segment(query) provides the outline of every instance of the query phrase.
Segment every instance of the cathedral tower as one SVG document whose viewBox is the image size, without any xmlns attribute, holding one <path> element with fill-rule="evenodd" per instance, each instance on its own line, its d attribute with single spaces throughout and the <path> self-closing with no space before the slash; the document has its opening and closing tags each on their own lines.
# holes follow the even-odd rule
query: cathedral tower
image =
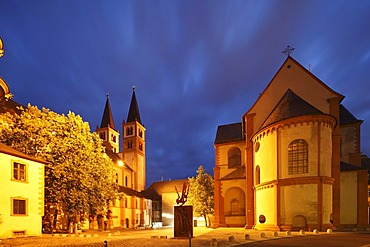
<svg viewBox="0 0 370 247">
<path fill-rule="evenodd" d="M 100 137 L 103 141 L 103 145 L 108 149 L 114 152 L 114 153 L 118 153 L 119 151 L 119 134 L 117 130 L 115 130 L 111 109 L 109 101 L 109 95 L 107 95 L 107 97 L 103 115 L 102 120 L 100 125 L 101 126 L 96 128 L 96 132 L 98 133 Z"/>
<path fill-rule="evenodd" d="M 146 130 L 142 124 L 135 92 L 135 87 L 133 90 L 127 121 L 122 123 L 123 143 L 123 156 L 126 163 L 132 168 L 134 172 L 133 179 L 133 189 L 137 191 L 144 190 L 146 185 L 146 166 L 145 143 L 145 132 Z"/>
</svg>

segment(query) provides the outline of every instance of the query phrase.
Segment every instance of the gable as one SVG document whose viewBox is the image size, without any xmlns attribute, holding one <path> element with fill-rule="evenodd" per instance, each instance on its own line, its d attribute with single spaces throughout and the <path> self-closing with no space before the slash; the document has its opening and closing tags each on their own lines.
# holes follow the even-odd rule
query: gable
<svg viewBox="0 0 370 247">
<path fill-rule="evenodd" d="M 341 100 L 345 97 L 338 93 L 337 93 L 320 80 L 290 56 L 288 57 L 262 93 L 251 108 L 247 111 L 245 115 L 251 114 L 255 114 L 254 121 L 253 132 L 257 131 L 259 128 L 268 117 L 287 91 L 289 88 L 312 106 L 325 114 L 330 114 L 330 106 L 328 100 L 333 98 L 337 98 Z"/>
</svg>

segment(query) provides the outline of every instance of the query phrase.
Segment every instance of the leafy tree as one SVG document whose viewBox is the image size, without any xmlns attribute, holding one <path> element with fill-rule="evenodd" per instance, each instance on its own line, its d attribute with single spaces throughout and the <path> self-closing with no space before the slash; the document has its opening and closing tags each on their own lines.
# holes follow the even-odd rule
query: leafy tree
<svg viewBox="0 0 370 247">
<path fill-rule="evenodd" d="M 50 162 L 45 167 L 45 218 L 52 219 L 49 209 L 51 205 L 55 208 L 62 209 L 72 223 L 77 224 L 79 217 L 84 214 L 95 215 L 103 210 L 109 200 L 115 198 L 117 189 L 113 179 L 114 170 L 112 161 L 106 156 L 102 141 L 96 133 L 91 133 L 89 124 L 83 121 L 81 117 L 70 112 L 66 115 L 61 115 L 44 108 L 40 110 L 35 106 L 28 105 L 19 116 L 8 113 L 0 115 L 0 141 L 22 152 Z"/>
<path fill-rule="evenodd" d="M 189 203 L 193 205 L 193 208 L 196 215 L 203 216 L 206 222 L 206 226 L 210 226 L 210 222 L 207 221 L 207 216 L 214 213 L 214 184 L 213 177 L 209 174 L 205 172 L 202 165 L 200 165 L 196 172 L 197 172 L 197 176 L 195 177 L 188 178 L 188 180 L 190 187 L 188 198 Z"/>
</svg>

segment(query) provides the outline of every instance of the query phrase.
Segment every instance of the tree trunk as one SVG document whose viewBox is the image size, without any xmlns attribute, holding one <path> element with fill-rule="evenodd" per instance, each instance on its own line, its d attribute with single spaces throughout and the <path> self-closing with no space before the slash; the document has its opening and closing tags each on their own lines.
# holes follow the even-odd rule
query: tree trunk
<svg viewBox="0 0 370 247">
<path fill-rule="evenodd" d="M 205 214 L 203 215 L 205 222 L 205 226 L 207 227 L 208 226 L 207 223 L 207 215 Z"/>
</svg>

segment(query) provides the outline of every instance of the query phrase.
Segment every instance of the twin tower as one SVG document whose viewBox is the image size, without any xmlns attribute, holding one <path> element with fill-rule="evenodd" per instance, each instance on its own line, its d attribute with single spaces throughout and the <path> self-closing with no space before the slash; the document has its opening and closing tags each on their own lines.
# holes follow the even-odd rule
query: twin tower
<svg viewBox="0 0 370 247">
<path fill-rule="evenodd" d="M 103 144 L 106 148 L 106 154 L 114 161 L 116 168 L 121 167 L 121 170 L 128 171 L 123 173 L 116 173 L 117 177 L 116 180 L 119 185 L 137 191 L 141 191 L 145 189 L 146 183 L 146 166 L 145 143 L 145 132 L 146 130 L 142 124 L 135 92 L 135 88 L 133 88 L 132 96 L 127 119 L 122 121 L 122 150 L 120 153 L 119 132 L 115 127 L 108 95 L 107 96 L 105 107 L 100 127 L 97 126 L 96 131 L 103 141 Z"/>
</svg>

